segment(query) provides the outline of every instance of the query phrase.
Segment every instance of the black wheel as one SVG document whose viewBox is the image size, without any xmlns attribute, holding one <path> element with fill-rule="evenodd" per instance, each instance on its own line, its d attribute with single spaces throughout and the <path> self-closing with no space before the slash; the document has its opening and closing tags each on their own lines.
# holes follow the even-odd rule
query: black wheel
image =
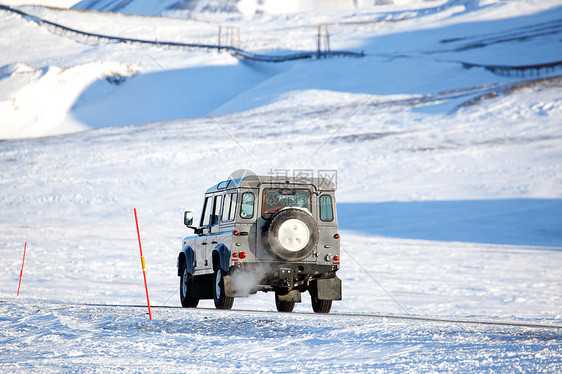
<svg viewBox="0 0 562 374">
<path fill-rule="evenodd" d="M 224 278 L 224 272 L 220 268 L 216 268 L 214 275 L 214 304 L 217 309 L 227 309 L 225 310 L 231 309 L 233 305 L 234 299 L 233 297 L 228 297 L 225 295 Z"/>
<path fill-rule="evenodd" d="M 180 300 L 183 307 L 189 307 L 194 308 L 198 305 L 199 299 L 191 298 L 193 280 L 193 276 L 189 273 L 186 267 L 184 267 L 181 272 L 180 283 Z"/>
<path fill-rule="evenodd" d="M 313 311 L 316 313 L 321 313 L 326 314 L 330 312 L 332 304 L 332 300 L 322 300 L 318 299 L 317 294 L 315 290 L 309 290 L 309 292 L 311 296 L 311 300 Z"/>
<path fill-rule="evenodd" d="M 279 312 L 292 312 L 296 303 L 293 301 L 280 301 L 279 298 L 277 291 L 275 294 L 275 299 L 276 307 Z"/>
<path fill-rule="evenodd" d="M 279 258 L 289 261 L 299 261 L 309 256 L 314 250 L 318 243 L 319 233 L 317 225 L 312 216 L 307 212 L 301 209 L 293 208 L 284 209 L 275 214 L 266 227 L 264 242 L 270 251 Z"/>
</svg>

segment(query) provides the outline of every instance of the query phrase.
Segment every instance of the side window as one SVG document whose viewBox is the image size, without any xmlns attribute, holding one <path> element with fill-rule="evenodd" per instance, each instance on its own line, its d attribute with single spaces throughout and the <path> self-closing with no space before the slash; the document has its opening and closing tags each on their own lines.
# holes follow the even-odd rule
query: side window
<svg viewBox="0 0 562 374">
<path fill-rule="evenodd" d="M 254 202 L 255 198 L 253 193 L 251 192 L 246 192 L 242 194 L 242 200 L 241 205 L 240 216 L 243 218 L 252 218 L 254 214 Z"/>
<path fill-rule="evenodd" d="M 213 211 L 210 224 L 215 225 L 219 223 L 219 213 L 221 204 L 221 200 L 222 196 L 218 195 L 214 197 Z"/>
<path fill-rule="evenodd" d="M 333 219 L 332 197 L 329 195 L 320 196 L 319 204 L 320 206 L 320 219 L 323 221 L 332 221 Z"/>
<path fill-rule="evenodd" d="M 221 218 L 221 220 L 222 222 L 230 220 L 229 219 L 230 210 L 231 204 L 231 200 L 232 194 L 225 194 L 224 196 L 222 213 Z"/>
<path fill-rule="evenodd" d="M 224 195 L 223 206 L 221 218 L 221 222 L 230 221 L 234 220 L 235 218 L 236 204 L 237 197 L 237 193 L 229 193 Z"/>
<path fill-rule="evenodd" d="M 237 193 L 232 193 L 231 196 L 230 201 L 231 199 L 230 209 L 228 218 L 229 220 L 233 220 L 235 219 L 236 209 L 237 197 Z"/>
<path fill-rule="evenodd" d="M 201 218 L 201 222 L 200 226 L 208 226 L 211 213 L 212 203 L 212 198 L 213 197 L 209 196 L 205 198 L 205 200 L 203 209 L 203 213 Z"/>
</svg>

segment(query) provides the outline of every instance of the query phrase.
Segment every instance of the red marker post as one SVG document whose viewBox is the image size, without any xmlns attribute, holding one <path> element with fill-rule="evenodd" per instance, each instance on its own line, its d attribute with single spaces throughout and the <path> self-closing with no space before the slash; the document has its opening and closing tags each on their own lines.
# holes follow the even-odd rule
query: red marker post
<svg viewBox="0 0 562 374">
<path fill-rule="evenodd" d="M 145 287 L 146 294 L 149 314 L 149 319 L 152 320 L 151 310 L 148 291 L 146 274 L 145 267 L 145 262 L 142 251 L 142 247 L 141 243 L 139 226 L 138 221 L 136 208 L 134 208 L 134 212 L 137 231 L 139 245 L 141 261 L 142 268 L 143 272 Z"/>
<path fill-rule="evenodd" d="M 19 283 L 17 292 L 17 296 L 19 296 L 20 289 L 24 266 L 26 251 L 27 242 L 25 242 L 24 247 L 24 251 L 22 263 L 22 267 L 20 273 Z"/>
</svg>

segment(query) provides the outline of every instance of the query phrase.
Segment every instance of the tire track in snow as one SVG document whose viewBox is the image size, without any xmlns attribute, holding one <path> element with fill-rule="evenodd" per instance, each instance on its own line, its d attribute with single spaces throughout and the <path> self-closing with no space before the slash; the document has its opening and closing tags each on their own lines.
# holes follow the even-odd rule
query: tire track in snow
<svg viewBox="0 0 562 374">
<path fill-rule="evenodd" d="M 432 322 L 452 324 L 479 325 L 530 328 L 551 329 L 562 330 L 562 325 L 552 325 L 535 323 L 485 320 L 454 319 L 424 316 L 389 315 L 385 314 L 342 313 L 317 314 L 308 312 L 293 312 L 290 314 L 306 316 L 315 316 L 319 318 L 335 316 L 340 317 L 361 317 L 398 320 L 408 320 L 424 322 Z M 99 307 L 134 308 L 146 308 L 146 305 L 124 304 L 116 304 L 66 303 L 69 305 Z M 277 314 L 280 312 L 275 312 L 262 310 L 246 309 L 234 309 L 230 310 L 221 310 L 221 312 L 232 313 L 254 313 L 265 314 L 273 313 Z M 160 309 L 176 309 L 189 310 L 189 308 L 185 308 L 178 306 L 151 305 L 151 308 Z M 197 310 L 212 311 L 216 310 L 212 308 L 198 307 Z"/>
</svg>

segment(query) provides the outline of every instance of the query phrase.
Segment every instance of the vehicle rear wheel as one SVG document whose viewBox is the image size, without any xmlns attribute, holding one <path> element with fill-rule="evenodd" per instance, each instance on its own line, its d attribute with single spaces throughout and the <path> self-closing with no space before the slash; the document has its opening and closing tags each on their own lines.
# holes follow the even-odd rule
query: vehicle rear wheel
<svg viewBox="0 0 562 374">
<path fill-rule="evenodd" d="M 189 307 L 193 308 L 197 307 L 199 300 L 194 298 L 191 296 L 192 292 L 193 277 L 188 271 L 186 267 L 184 267 L 181 272 L 180 283 L 180 299 L 182 307 Z"/>
<path fill-rule="evenodd" d="M 313 311 L 316 313 L 321 313 L 325 314 L 329 313 L 332 305 L 332 300 L 322 300 L 318 299 L 315 292 L 311 292 L 311 300 Z"/>
<path fill-rule="evenodd" d="M 233 297 L 227 297 L 225 293 L 224 280 L 224 273 L 222 269 L 216 268 L 214 275 L 214 304 L 217 309 L 227 309 L 225 310 L 231 309 L 233 305 L 234 299 Z"/>
<path fill-rule="evenodd" d="M 276 307 L 279 312 L 292 312 L 294 308 L 296 302 L 292 301 L 283 301 L 279 300 L 279 296 L 277 292 L 275 294 L 275 299 Z"/>
</svg>

